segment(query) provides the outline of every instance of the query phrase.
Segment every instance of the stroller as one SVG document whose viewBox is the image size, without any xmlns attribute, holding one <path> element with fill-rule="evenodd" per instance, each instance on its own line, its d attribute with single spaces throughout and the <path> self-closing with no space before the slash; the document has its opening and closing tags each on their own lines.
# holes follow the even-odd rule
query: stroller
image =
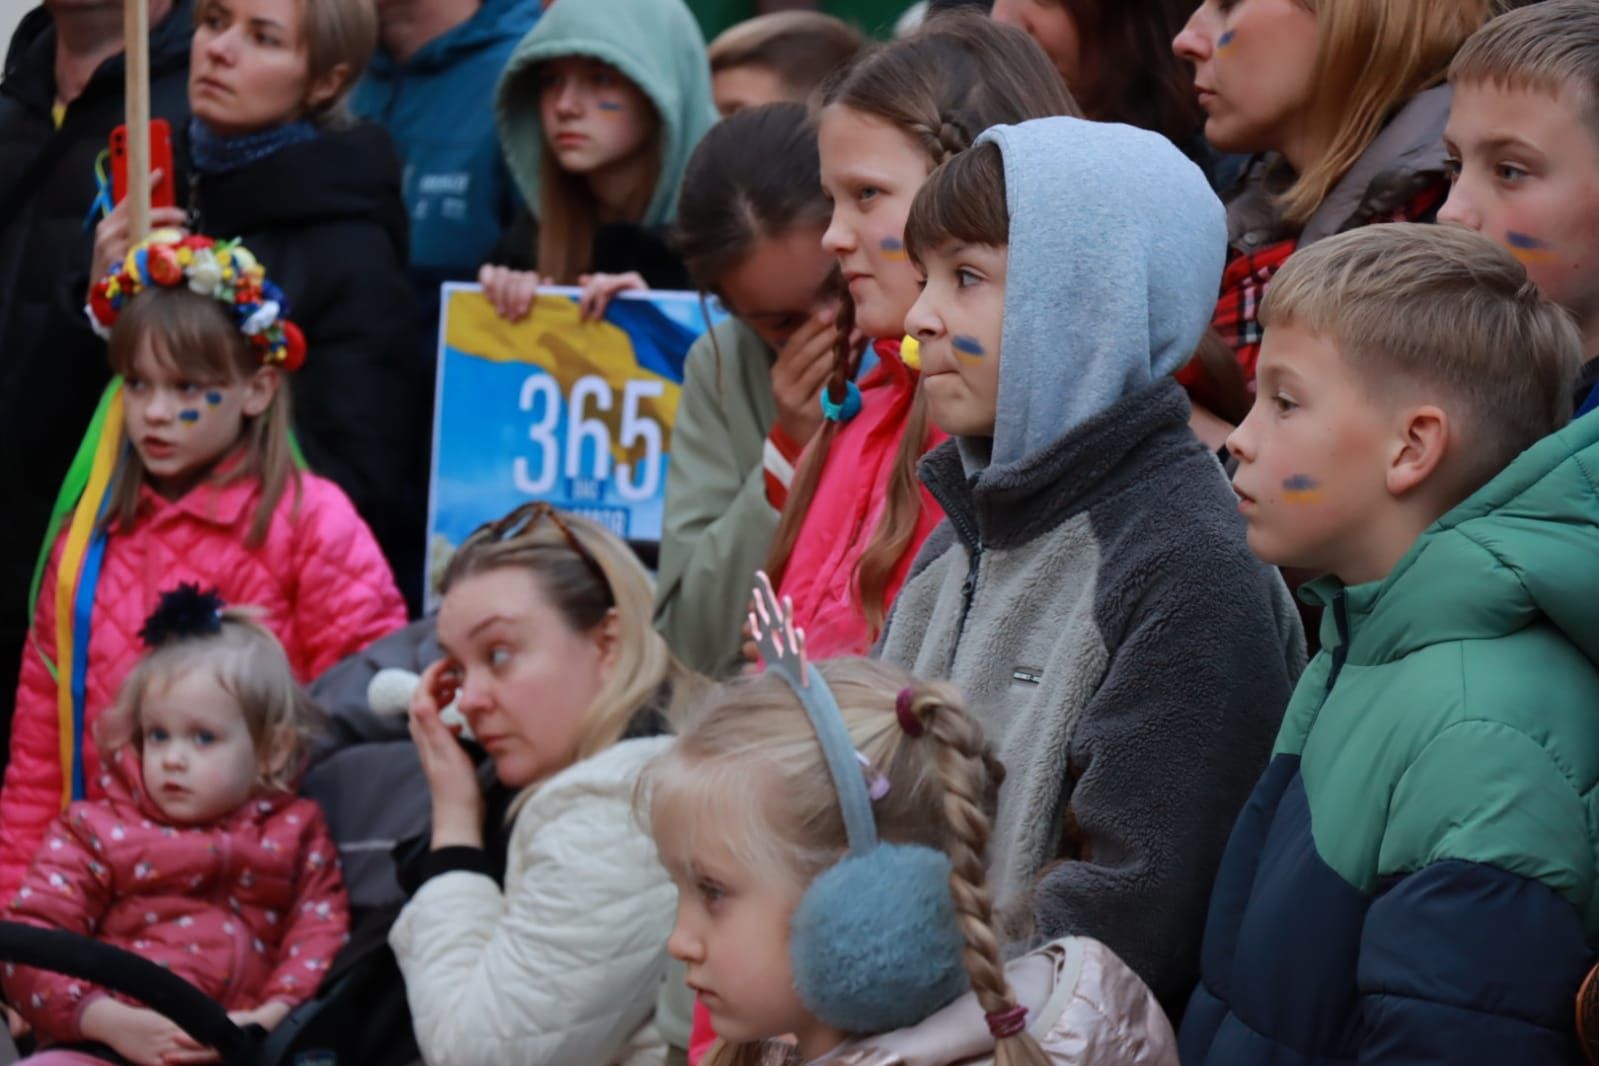
<svg viewBox="0 0 1599 1066">
<path fill-rule="evenodd" d="M 430 814 L 430 796 L 403 716 L 375 715 L 367 705 L 367 684 L 381 667 L 420 668 L 439 655 L 430 620 L 413 624 L 336 665 L 310 687 L 311 694 L 328 713 L 331 727 L 300 790 L 322 806 L 341 858 L 352 915 L 351 940 L 335 960 L 314 998 L 302 1003 L 271 1031 L 234 1025 L 221 1005 L 169 971 L 132 953 L 77 934 L 0 921 L 0 963 L 20 964 L 80 978 L 150 1007 L 217 1052 L 228 1066 L 402 1066 L 419 1061 L 401 976 L 387 947 L 387 931 L 407 897 L 399 854 L 423 855 Z"/>
</svg>

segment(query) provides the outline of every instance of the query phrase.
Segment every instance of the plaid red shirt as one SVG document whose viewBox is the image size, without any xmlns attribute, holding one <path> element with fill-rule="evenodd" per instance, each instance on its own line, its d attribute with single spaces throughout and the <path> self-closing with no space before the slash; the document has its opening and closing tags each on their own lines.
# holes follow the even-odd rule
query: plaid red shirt
<svg viewBox="0 0 1599 1066">
<path fill-rule="evenodd" d="M 1263 332 L 1258 320 L 1259 308 L 1268 284 L 1298 245 L 1296 237 L 1268 244 L 1249 252 L 1235 254 L 1225 268 L 1212 326 L 1233 350 L 1252 391 Z M 1400 221 L 1432 221 L 1447 198 L 1449 187 L 1446 179 L 1440 178 L 1428 183 L 1406 203 L 1392 212 L 1372 218 L 1363 224 L 1376 224 Z M 1196 359 L 1178 373 L 1178 380 L 1198 399 L 1205 390 L 1205 377 Z"/>
</svg>

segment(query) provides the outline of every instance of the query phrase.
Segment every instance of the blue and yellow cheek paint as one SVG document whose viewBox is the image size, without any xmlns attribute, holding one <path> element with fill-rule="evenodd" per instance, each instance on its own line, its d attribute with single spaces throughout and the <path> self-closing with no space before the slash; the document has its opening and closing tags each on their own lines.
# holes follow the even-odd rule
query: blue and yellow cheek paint
<svg viewBox="0 0 1599 1066">
<path fill-rule="evenodd" d="M 179 422 L 186 428 L 192 428 L 197 424 L 200 419 L 201 415 L 200 411 L 196 409 L 184 409 L 179 412 L 178 417 Z"/>
<path fill-rule="evenodd" d="M 1514 257 L 1524 265 L 1531 265 L 1549 263 L 1555 260 L 1554 246 L 1549 242 L 1535 236 L 1515 231 L 1506 231 L 1505 242 Z"/>
<path fill-rule="evenodd" d="M 212 407 L 218 406 L 222 403 L 224 398 L 223 394 L 219 391 L 212 390 L 207 392 L 205 396 L 206 403 Z"/>
<path fill-rule="evenodd" d="M 1284 501 L 1293 504 L 1314 504 L 1322 501 L 1322 490 L 1319 482 L 1305 474 L 1294 474 L 1284 480 L 1282 484 Z"/>
<path fill-rule="evenodd" d="M 957 334 L 952 337 L 951 346 L 959 357 L 968 362 L 979 361 L 987 356 L 986 348 L 977 340 L 970 336 Z"/>
<path fill-rule="evenodd" d="M 1221 52 L 1230 48 L 1234 43 L 1236 36 L 1236 30 L 1229 29 L 1219 36 L 1214 47 L 1216 52 Z"/>
<path fill-rule="evenodd" d="M 596 101 L 596 109 L 603 114 L 613 117 L 619 116 L 623 110 L 623 104 L 617 101 L 605 100 Z"/>
<path fill-rule="evenodd" d="M 901 239 L 893 237 L 885 237 L 880 242 L 879 247 L 884 257 L 890 261 L 901 262 L 908 261 L 908 254 Z"/>
</svg>

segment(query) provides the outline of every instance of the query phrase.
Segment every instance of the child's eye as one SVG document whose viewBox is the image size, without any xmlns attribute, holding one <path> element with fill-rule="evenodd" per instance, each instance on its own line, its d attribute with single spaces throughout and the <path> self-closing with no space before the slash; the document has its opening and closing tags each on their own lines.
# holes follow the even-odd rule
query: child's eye
<svg viewBox="0 0 1599 1066">
<path fill-rule="evenodd" d="M 212 732 L 208 730 L 198 730 L 194 735 L 195 743 L 201 746 L 208 746 L 216 741 L 216 735 Z"/>
<path fill-rule="evenodd" d="M 617 84 L 616 77 L 611 73 L 607 71 L 597 71 L 590 77 L 593 85 L 600 88 L 609 88 L 613 87 Z"/>
<path fill-rule="evenodd" d="M 181 381 L 177 387 L 179 392 L 186 396 L 193 396 L 199 394 L 202 390 L 202 386 L 193 382 L 185 381 Z"/>
<path fill-rule="evenodd" d="M 1280 414 L 1286 414 L 1297 408 L 1298 404 L 1282 394 L 1278 393 L 1272 395 L 1272 402 Z"/>
<path fill-rule="evenodd" d="M 124 382 L 124 386 L 127 390 L 135 392 L 141 392 L 148 386 L 144 380 L 130 376 L 125 378 Z"/>
<path fill-rule="evenodd" d="M 697 883 L 697 888 L 705 905 L 709 909 L 713 909 L 726 899 L 726 892 L 722 887 L 714 882 L 702 879 Z"/>
<path fill-rule="evenodd" d="M 868 202 L 874 199 L 880 194 L 881 190 L 873 186 L 863 186 L 857 192 L 856 197 L 859 202 Z"/>
<path fill-rule="evenodd" d="M 163 728 L 156 727 L 147 729 L 145 733 L 145 739 L 147 743 L 164 743 L 168 738 L 168 732 Z"/>
<path fill-rule="evenodd" d="M 511 651 L 504 647 L 495 647 L 489 650 L 488 659 L 491 666 L 497 668 L 509 662 L 511 657 Z"/>
<path fill-rule="evenodd" d="M 1450 157 L 1444 160 L 1443 164 L 1443 169 L 1451 185 L 1459 179 L 1462 169 L 1462 163 L 1458 158 Z"/>
<path fill-rule="evenodd" d="M 955 277 L 958 288 L 965 288 L 978 284 L 982 279 L 980 275 L 966 268 L 957 268 L 955 272 Z"/>
<path fill-rule="evenodd" d="M 1512 163 L 1500 163 L 1495 166 L 1495 175 L 1498 180 L 1511 184 L 1519 182 L 1529 176 L 1526 170 Z"/>
</svg>

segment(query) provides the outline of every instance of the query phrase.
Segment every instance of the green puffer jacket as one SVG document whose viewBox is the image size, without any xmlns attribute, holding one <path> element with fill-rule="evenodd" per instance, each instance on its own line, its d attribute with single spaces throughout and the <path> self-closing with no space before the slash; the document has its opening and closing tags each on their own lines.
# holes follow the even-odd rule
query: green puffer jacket
<svg viewBox="0 0 1599 1066">
<path fill-rule="evenodd" d="M 1572 1000 L 1599 941 L 1599 415 L 1591 415 L 1538 444 L 1427 530 L 1384 580 L 1347 588 L 1328 578 L 1309 587 L 1327 606 L 1322 650 L 1299 681 L 1270 765 L 1235 827 L 1212 897 L 1198 987 L 1181 1031 L 1183 1062 L 1235 1066 L 1345 1062 L 1558 1063 L 1573 1061 Z"/>
</svg>

